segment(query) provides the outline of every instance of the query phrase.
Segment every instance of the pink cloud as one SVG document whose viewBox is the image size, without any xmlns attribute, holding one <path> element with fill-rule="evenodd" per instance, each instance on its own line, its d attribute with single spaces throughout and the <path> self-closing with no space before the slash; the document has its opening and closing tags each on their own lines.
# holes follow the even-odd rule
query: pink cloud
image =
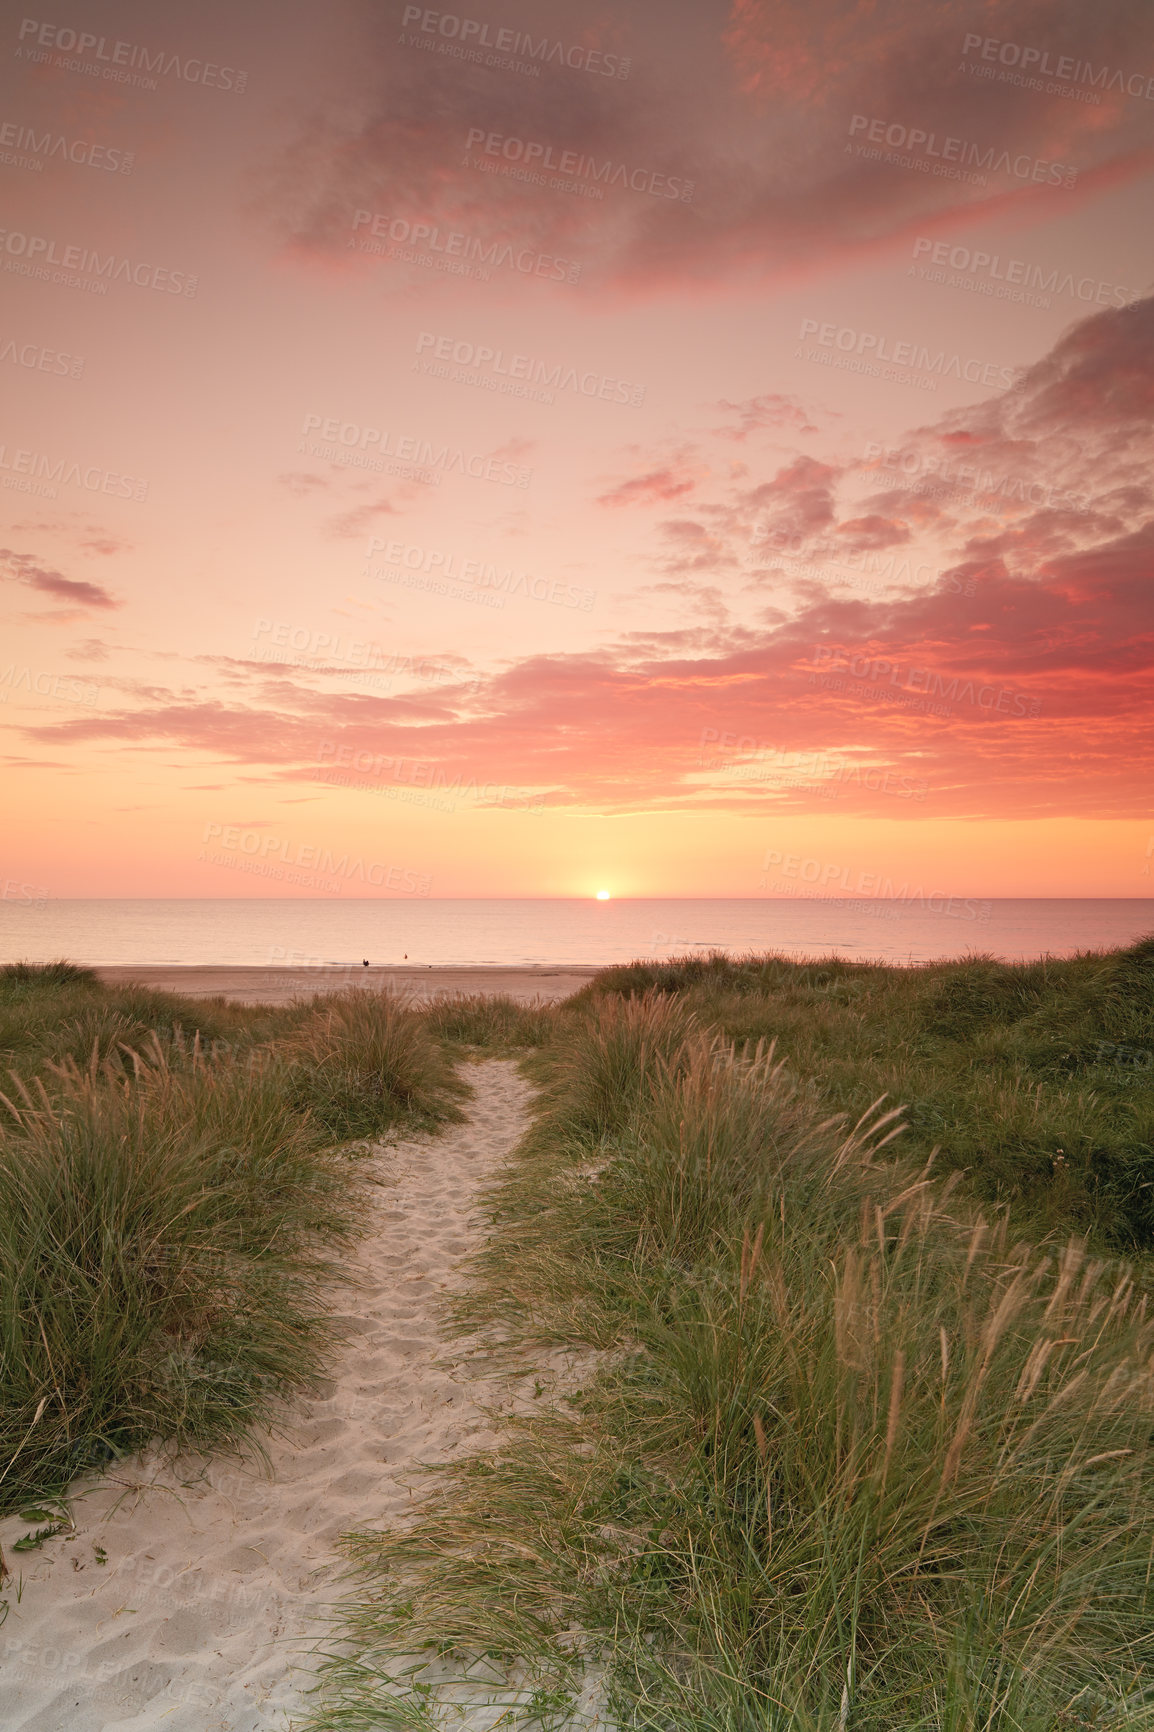
<svg viewBox="0 0 1154 1732">
<path fill-rule="evenodd" d="M 946 179 L 855 154 L 853 117 L 959 138 L 969 150 L 1062 164 L 1085 186 L 1140 173 L 1151 157 L 1142 104 L 1106 91 L 1098 107 L 979 79 L 963 71 L 967 35 L 1042 44 L 1055 56 L 1130 69 L 1144 36 L 1145 12 L 1138 0 L 1113 0 L 1085 16 L 1026 0 L 1011 11 L 979 0 L 942 0 L 920 9 L 898 0 L 848 7 L 840 0 L 784 10 L 777 0 L 735 0 L 725 21 L 705 7 L 640 3 L 625 20 L 594 25 L 599 42 L 616 40 L 645 76 L 627 85 L 543 65 L 540 78 L 516 78 L 478 64 L 467 71 L 438 53 L 399 49 L 393 26 L 369 17 L 362 48 L 372 94 L 340 114 L 315 112 L 302 119 L 261 205 L 293 258 L 334 270 L 377 270 L 378 264 L 350 249 L 354 211 L 457 231 L 479 246 L 530 239 L 544 253 L 581 261 L 582 282 L 631 289 L 706 287 L 742 278 L 787 277 L 887 245 L 914 225 L 1000 211 L 1067 208 L 1079 194 L 1004 172 L 985 176 L 988 184 Z M 560 196 L 524 170 L 549 152 L 577 179 L 605 192 L 599 199 Z M 572 38 L 573 12 L 556 0 L 535 6 L 531 36 Z M 659 38 L 661 55 L 644 53 Z"/>
<path fill-rule="evenodd" d="M 102 586 L 81 580 L 70 579 L 54 569 L 39 564 L 32 555 L 18 553 L 7 549 L 0 549 L 0 562 L 6 567 L 9 578 L 25 585 L 40 593 L 87 608 L 109 609 L 118 608 L 122 604 Z"/>
<path fill-rule="evenodd" d="M 390 696 L 323 691 L 263 663 L 260 705 L 165 693 L 114 712 L 61 718 L 25 731 L 41 743 L 177 744 L 288 784 L 323 781 L 322 769 L 363 753 L 369 792 L 422 775 L 425 787 L 466 775 L 540 790 L 549 802 L 612 810 L 814 811 L 824 774 L 800 785 L 775 771 L 791 755 L 883 768 L 925 793 L 916 809 L 839 770 L 840 809 L 910 815 L 1130 817 L 1148 801 L 1154 694 L 1154 613 L 1149 606 L 1154 565 L 1154 298 L 1129 309 L 1099 313 L 1065 334 L 1012 391 L 915 429 L 892 449 L 839 465 L 800 455 L 688 517 L 659 525 L 673 591 L 702 607 L 706 623 L 619 637 L 587 652 L 527 656 L 485 680 Z M 708 575 L 746 555 L 754 526 L 767 520 L 787 527 L 808 561 L 859 551 L 901 559 L 917 533 L 933 561 L 929 577 L 847 595 L 811 572 L 785 607 L 780 574 L 745 560 L 750 593 L 766 600 L 752 621 L 736 619 Z M 741 756 L 725 737 L 747 740 L 743 757 L 766 772 L 736 777 Z"/>
<path fill-rule="evenodd" d="M 597 503 L 614 507 L 640 504 L 645 505 L 668 502 L 691 493 L 695 485 L 695 479 L 666 466 L 622 481 L 598 496 Z"/>
</svg>

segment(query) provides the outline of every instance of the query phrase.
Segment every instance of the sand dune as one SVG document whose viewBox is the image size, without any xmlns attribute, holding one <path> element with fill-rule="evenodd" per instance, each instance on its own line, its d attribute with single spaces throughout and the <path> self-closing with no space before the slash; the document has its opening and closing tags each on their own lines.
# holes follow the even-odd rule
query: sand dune
<svg viewBox="0 0 1154 1732">
<path fill-rule="evenodd" d="M 111 1474 L 76 1486 L 74 1535 L 49 1541 L 40 1553 L 12 1554 L 11 1545 L 28 1526 L 10 1517 L 0 1524 L 0 1539 L 22 1584 L 20 1601 L 8 1583 L 9 1617 L 0 1632 L 0 1721 L 8 1732 L 283 1732 L 306 1711 L 315 1662 L 310 1650 L 326 1628 L 326 1610 L 347 1590 L 335 1541 L 347 1528 L 391 1523 L 412 1509 L 413 1467 L 495 1442 L 480 1405 L 508 1407 L 523 1398 L 515 1383 L 492 1376 L 466 1343 L 445 1344 L 436 1327 L 436 1300 L 460 1281 L 459 1264 L 484 1232 L 476 1191 L 523 1133 L 530 1092 L 510 1062 L 490 1061 L 469 1071 L 476 1090 L 467 1122 L 440 1135 L 397 1143 L 372 1157 L 381 1182 L 372 1223 L 353 1270 L 358 1286 L 337 1293 L 348 1340 L 320 1397 L 285 1407 L 266 1442 L 272 1477 L 227 1457 L 166 1460 L 158 1451 L 117 1465 Z M 479 1732 L 499 1719 L 492 1691 L 469 1685 L 447 1724 Z M 595 1706 L 573 1724 L 600 1725 Z"/>
<path fill-rule="evenodd" d="M 379 990 L 386 988 L 412 996 L 419 1004 L 458 994 L 506 995 L 524 1002 L 540 997 L 552 1003 L 571 996 L 599 971 L 594 966 L 526 966 L 515 967 L 379 966 L 269 966 L 129 965 L 103 965 L 96 970 L 106 985 L 141 984 L 194 997 L 222 995 L 236 1002 L 284 1004 L 299 995 L 342 990 L 350 986 Z"/>
</svg>

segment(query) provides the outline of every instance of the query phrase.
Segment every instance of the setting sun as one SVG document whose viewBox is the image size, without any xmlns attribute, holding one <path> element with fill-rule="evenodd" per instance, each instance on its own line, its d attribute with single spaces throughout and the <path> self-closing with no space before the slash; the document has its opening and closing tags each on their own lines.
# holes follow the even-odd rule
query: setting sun
<svg viewBox="0 0 1154 1732">
<path fill-rule="evenodd" d="M 610 899 L 610 892 L 605 889 L 601 889 L 596 894 L 596 899 L 600 901 L 606 901 Z"/>
</svg>

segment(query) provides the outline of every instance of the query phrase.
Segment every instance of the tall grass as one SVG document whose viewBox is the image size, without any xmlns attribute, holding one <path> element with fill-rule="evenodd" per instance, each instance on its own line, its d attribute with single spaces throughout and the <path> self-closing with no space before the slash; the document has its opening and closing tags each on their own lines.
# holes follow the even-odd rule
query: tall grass
<svg viewBox="0 0 1154 1732">
<path fill-rule="evenodd" d="M 432 1125 L 460 1115 L 451 1098 L 464 1092 L 439 1044 L 431 1036 L 420 1014 L 390 994 L 353 990 L 316 999 L 303 1024 L 280 1044 L 293 1069 L 293 1100 L 309 1113 L 333 1140 L 345 1141 L 381 1134 L 402 1118 Z"/>
<path fill-rule="evenodd" d="M 359 992 L 270 1012 L 102 986 L 80 969 L 13 967 L 0 974 L 0 1031 L 11 1034 L 8 1093 L 0 1097 L 0 1510 L 62 1492 L 75 1475 L 157 1438 L 199 1447 L 239 1440 L 275 1397 L 314 1378 L 331 1346 L 327 1294 L 340 1269 L 337 1254 L 355 1235 L 362 1185 L 357 1164 L 339 1146 L 401 1124 L 428 1125 L 457 1114 L 462 1085 L 416 1015 L 393 1001 Z"/>
<path fill-rule="evenodd" d="M 538 999 L 526 1003 L 505 995 L 463 994 L 437 1001 L 426 1009 L 423 1016 L 425 1026 L 435 1037 L 456 1046 L 510 1052 L 536 1047 L 550 1040 L 554 1031 L 557 1013 L 555 1007 Z"/>
<path fill-rule="evenodd" d="M 37 965 L 17 962 L 0 967 L 0 1081 L 13 1070 L 29 1079 L 48 1065 L 72 1062 L 86 1067 L 96 1046 L 101 1059 L 118 1054 L 122 1046 L 140 1047 L 158 1038 L 166 1047 L 199 1039 L 201 1047 L 219 1052 L 246 1050 L 278 1034 L 288 1033 L 304 1015 L 303 1008 L 254 1008 L 227 1003 L 223 998 L 195 1000 L 133 984 L 106 988 L 93 970 L 64 962 Z"/>
<path fill-rule="evenodd" d="M 981 957 L 903 968 L 831 959 L 799 962 L 776 956 L 696 956 L 606 970 L 578 995 L 576 1006 L 658 991 L 734 1040 L 776 1039 L 798 1073 L 812 1080 L 824 1109 L 856 1114 L 883 1090 L 907 1103 L 907 1146 L 918 1160 L 937 1147 L 939 1165 L 964 1171 L 967 1189 L 991 1207 L 1009 1203 L 1015 1220 L 1038 1236 L 1075 1227 L 1102 1249 L 1129 1255 L 1154 1249 L 1154 938 L 1122 950 L 1012 965 Z"/>
<path fill-rule="evenodd" d="M 175 1070 L 158 1044 L 132 1067 L 64 1067 L 47 1087 L 21 1087 L 5 1100 L 0 1132 L 0 1502 L 5 1508 L 64 1487 L 76 1472 L 158 1437 L 199 1445 L 237 1437 L 276 1395 L 316 1373 L 328 1340 L 324 1291 L 336 1271 L 331 1252 L 352 1237 L 358 1180 L 349 1159 L 319 1150 L 316 1125 L 289 1105 L 280 1065 L 192 1059 Z"/>
<path fill-rule="evenodd" d="M 461 1326 L 493 1323 L 521 1351 L 543 1341 L 601 1349 L 601 1368 L 588 1387 L 539 1417 L 513 1422 L 497 1451 L 447 1468 L 420 1519 L 399 1534 L 362 1533 L 349 1544 L 365 1585 L 348 1618 L 349 1656 L 331 1664 L 321 1728 L 412 1724 L 447 1653 L 528 1665 L 545 1700 L 572 1685 L 583 1655 L 601 1654 L 619 1725 L 672 1732 L 932 1728 L 940 1732 L 1053 1732 L 1054 1727 L 1154 1726 L 1154 1327 L 1124 1265 L 1089 1256 L 1082 1241 L 1037 1246 L 962 1200 L 958 1178 L 903 1159 L 896 1108 L 880 1100 L 852 1127 L 822 1110 L 767 1047 L 739 1050 L 688 1023 L 683 1007 L 650 996 L 571 1021 L 541 1121 L 493 1198 L 495 1223 Z M 425 1654 L 430 1670 L 407 1692 L 397 1680 L 397 1656 Z"/>
</svg>

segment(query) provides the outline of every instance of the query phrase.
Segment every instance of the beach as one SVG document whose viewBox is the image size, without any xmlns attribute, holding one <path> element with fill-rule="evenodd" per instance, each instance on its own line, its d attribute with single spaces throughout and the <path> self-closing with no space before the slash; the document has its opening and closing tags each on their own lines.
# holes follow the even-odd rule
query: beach
<svg viewBox="0 0 1154 1732">
<path fill-rule="evenodd" d="M 137 984 L 194 998 L 223 997 L 235 1003 L 284 1005 L 301 996 L 355 989 L 394 992 L 421 1004 L 461 995 L 507 996 L 519 1002 L 560 1002 L 578 992 L 598 971 L 592 966 L 445 967 L 441 966 L 411 967 L 275 967 L 148 965 L 110 965 L 96 969 L 106 986 Z"/>
</svg>

